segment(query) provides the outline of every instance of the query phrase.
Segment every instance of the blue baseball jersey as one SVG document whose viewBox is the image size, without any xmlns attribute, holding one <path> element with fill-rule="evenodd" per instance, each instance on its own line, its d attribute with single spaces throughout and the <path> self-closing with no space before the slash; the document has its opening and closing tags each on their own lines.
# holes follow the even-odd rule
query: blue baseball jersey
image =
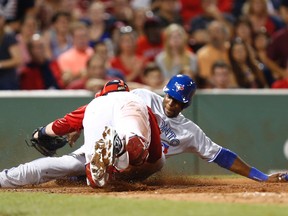
<svg viewBox="0 0 288 216">
<path fill-rule="evenodd" d="M 137 95 L 151 108 L 157 119 L 161 132 L 161 140 L 164 154 L 168 157 L 179 154 L 184 153 L 193 153 L 210 162 L 213 161 L 222 147 L 215 143 L 203 132 L 201 128 L 192 121 L 180 113 L 177 117 L 172 118 L 168 118 L 165 114 L 163 108 L 163 97 L 155 93 L 145 89 L 137 89 L 130 91 Z"/>
</svg>

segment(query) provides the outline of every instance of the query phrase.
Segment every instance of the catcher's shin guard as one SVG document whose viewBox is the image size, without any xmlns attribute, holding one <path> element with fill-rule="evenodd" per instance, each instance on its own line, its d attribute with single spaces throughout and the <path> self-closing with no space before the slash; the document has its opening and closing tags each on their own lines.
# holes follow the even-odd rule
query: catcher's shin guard
<svg viewBox="0 0 288 216">
<path fill-rule="evenodd" d="M 103 134 L 103 138 L 96 142 L 94 151 L 91 162 L 86 165 L 87 184 L 93 187 L 104 187 L 109 180 L 109 175 L 110 177 L 112 171 L 121 171 L 127 168 L 129 164 L 129 158 L 128 154 L 125 149 L 125 145 L 120 138 L 117 133 L 113 128 L 109 127 L 105 127 Z"/>
<path fill-rule="evenodd" d="M 126 149 L 129 155 L 129 161 L 130 165 L 137 166 L 139 166 L 143 164 L 147 159 L 149 155 L 148 147 L 148 143 L 142 138 L 136 135 L 130 137 L 129 138 L 126 145 Z"/>
</svg>

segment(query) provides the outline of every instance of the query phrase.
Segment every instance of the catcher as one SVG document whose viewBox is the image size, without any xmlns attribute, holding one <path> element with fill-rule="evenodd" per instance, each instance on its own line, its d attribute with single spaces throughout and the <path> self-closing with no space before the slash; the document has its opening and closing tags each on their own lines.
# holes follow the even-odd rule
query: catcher
<svg viewBox="0 0 288 216">
<path fill-rule="evenodd" d="M 161 151 L 160 132 L 156 119 L 151 111 L 142 101 L 139 97 L 129 92 L 128 86 L 121 80 L 108 81 L 100 94 L 104 97 L 97 97 L 89 104 L 85 108 L 84 121 L 82 115 L 81 124 L 78 129 L 80 130 L 84 127 L 84 132 L 85 142 L 83 146 L 71 154 L 60 157 L 51 157 L 41 158 L 18 166 L 7 170 L 3 170 L 0 174 L 0 183 L 2 187 L 12 187 L 30 184 L 39 184 L 51 180 L 67 176 L 80 176 L 87 175 L 87 183 L 93 187 L 104 187 L 113 175 L 129 176 L 130 179 L 138 178 L 144 178 L 161 169 L 164 163 L 164 158 Z M 59 119 L 44 127 L 37 129 L 33 134 L 30 144 L 45 155 L 53 155 L 58 147 L 69 141 L 61 137 L 61 130 L 56 129 L 63 128 L 69 131 L 75 130 L 75 126 L 72 130 L 64 120 Z M 52 140 L 52 147 L 46 144 Z M 73 125 L 73 120 L 68 122 Z M 58 132 L 57 137 L 54 131 Z"/>
</svg>

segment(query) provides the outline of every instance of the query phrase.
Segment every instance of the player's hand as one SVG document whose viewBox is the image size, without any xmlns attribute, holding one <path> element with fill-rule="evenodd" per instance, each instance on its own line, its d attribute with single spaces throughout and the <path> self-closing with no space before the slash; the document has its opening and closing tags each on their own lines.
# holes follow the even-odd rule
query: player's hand
<svg viewBox="0 0 288 216">
<path fill-rule="evenodd" d="M 269 175 L 267 182 L 275 183 L 284 182 L 288 182 L 288 174 L 286 173 L 277 173 Z"/>
<path fill-rule="evenodd" d="M 76 132 L 72 132 L 67 135 L 68 142 L 70 146 L 71 147 L 73 147 L 74 146 L 76 141 L 77 141 L 81 134 L 81 130 L 80 132 L 74 131 Z"/>
</svg>

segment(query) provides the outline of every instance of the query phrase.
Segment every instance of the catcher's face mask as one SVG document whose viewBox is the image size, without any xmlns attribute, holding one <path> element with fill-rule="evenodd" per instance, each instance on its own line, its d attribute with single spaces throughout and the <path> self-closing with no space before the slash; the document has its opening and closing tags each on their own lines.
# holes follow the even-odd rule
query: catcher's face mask
<svg viewBox="0 0 288 216">
<path fill-rule="evenodd" d="M 106 95 L 111 92 L 125 91 L 129 92 L 130 91 L 128 85 L 122 80 L 111 80 L 107 82 L 104 86 L 100 92 L 96 93 L 95 97 L 103 96 Z"/>
</svg>

